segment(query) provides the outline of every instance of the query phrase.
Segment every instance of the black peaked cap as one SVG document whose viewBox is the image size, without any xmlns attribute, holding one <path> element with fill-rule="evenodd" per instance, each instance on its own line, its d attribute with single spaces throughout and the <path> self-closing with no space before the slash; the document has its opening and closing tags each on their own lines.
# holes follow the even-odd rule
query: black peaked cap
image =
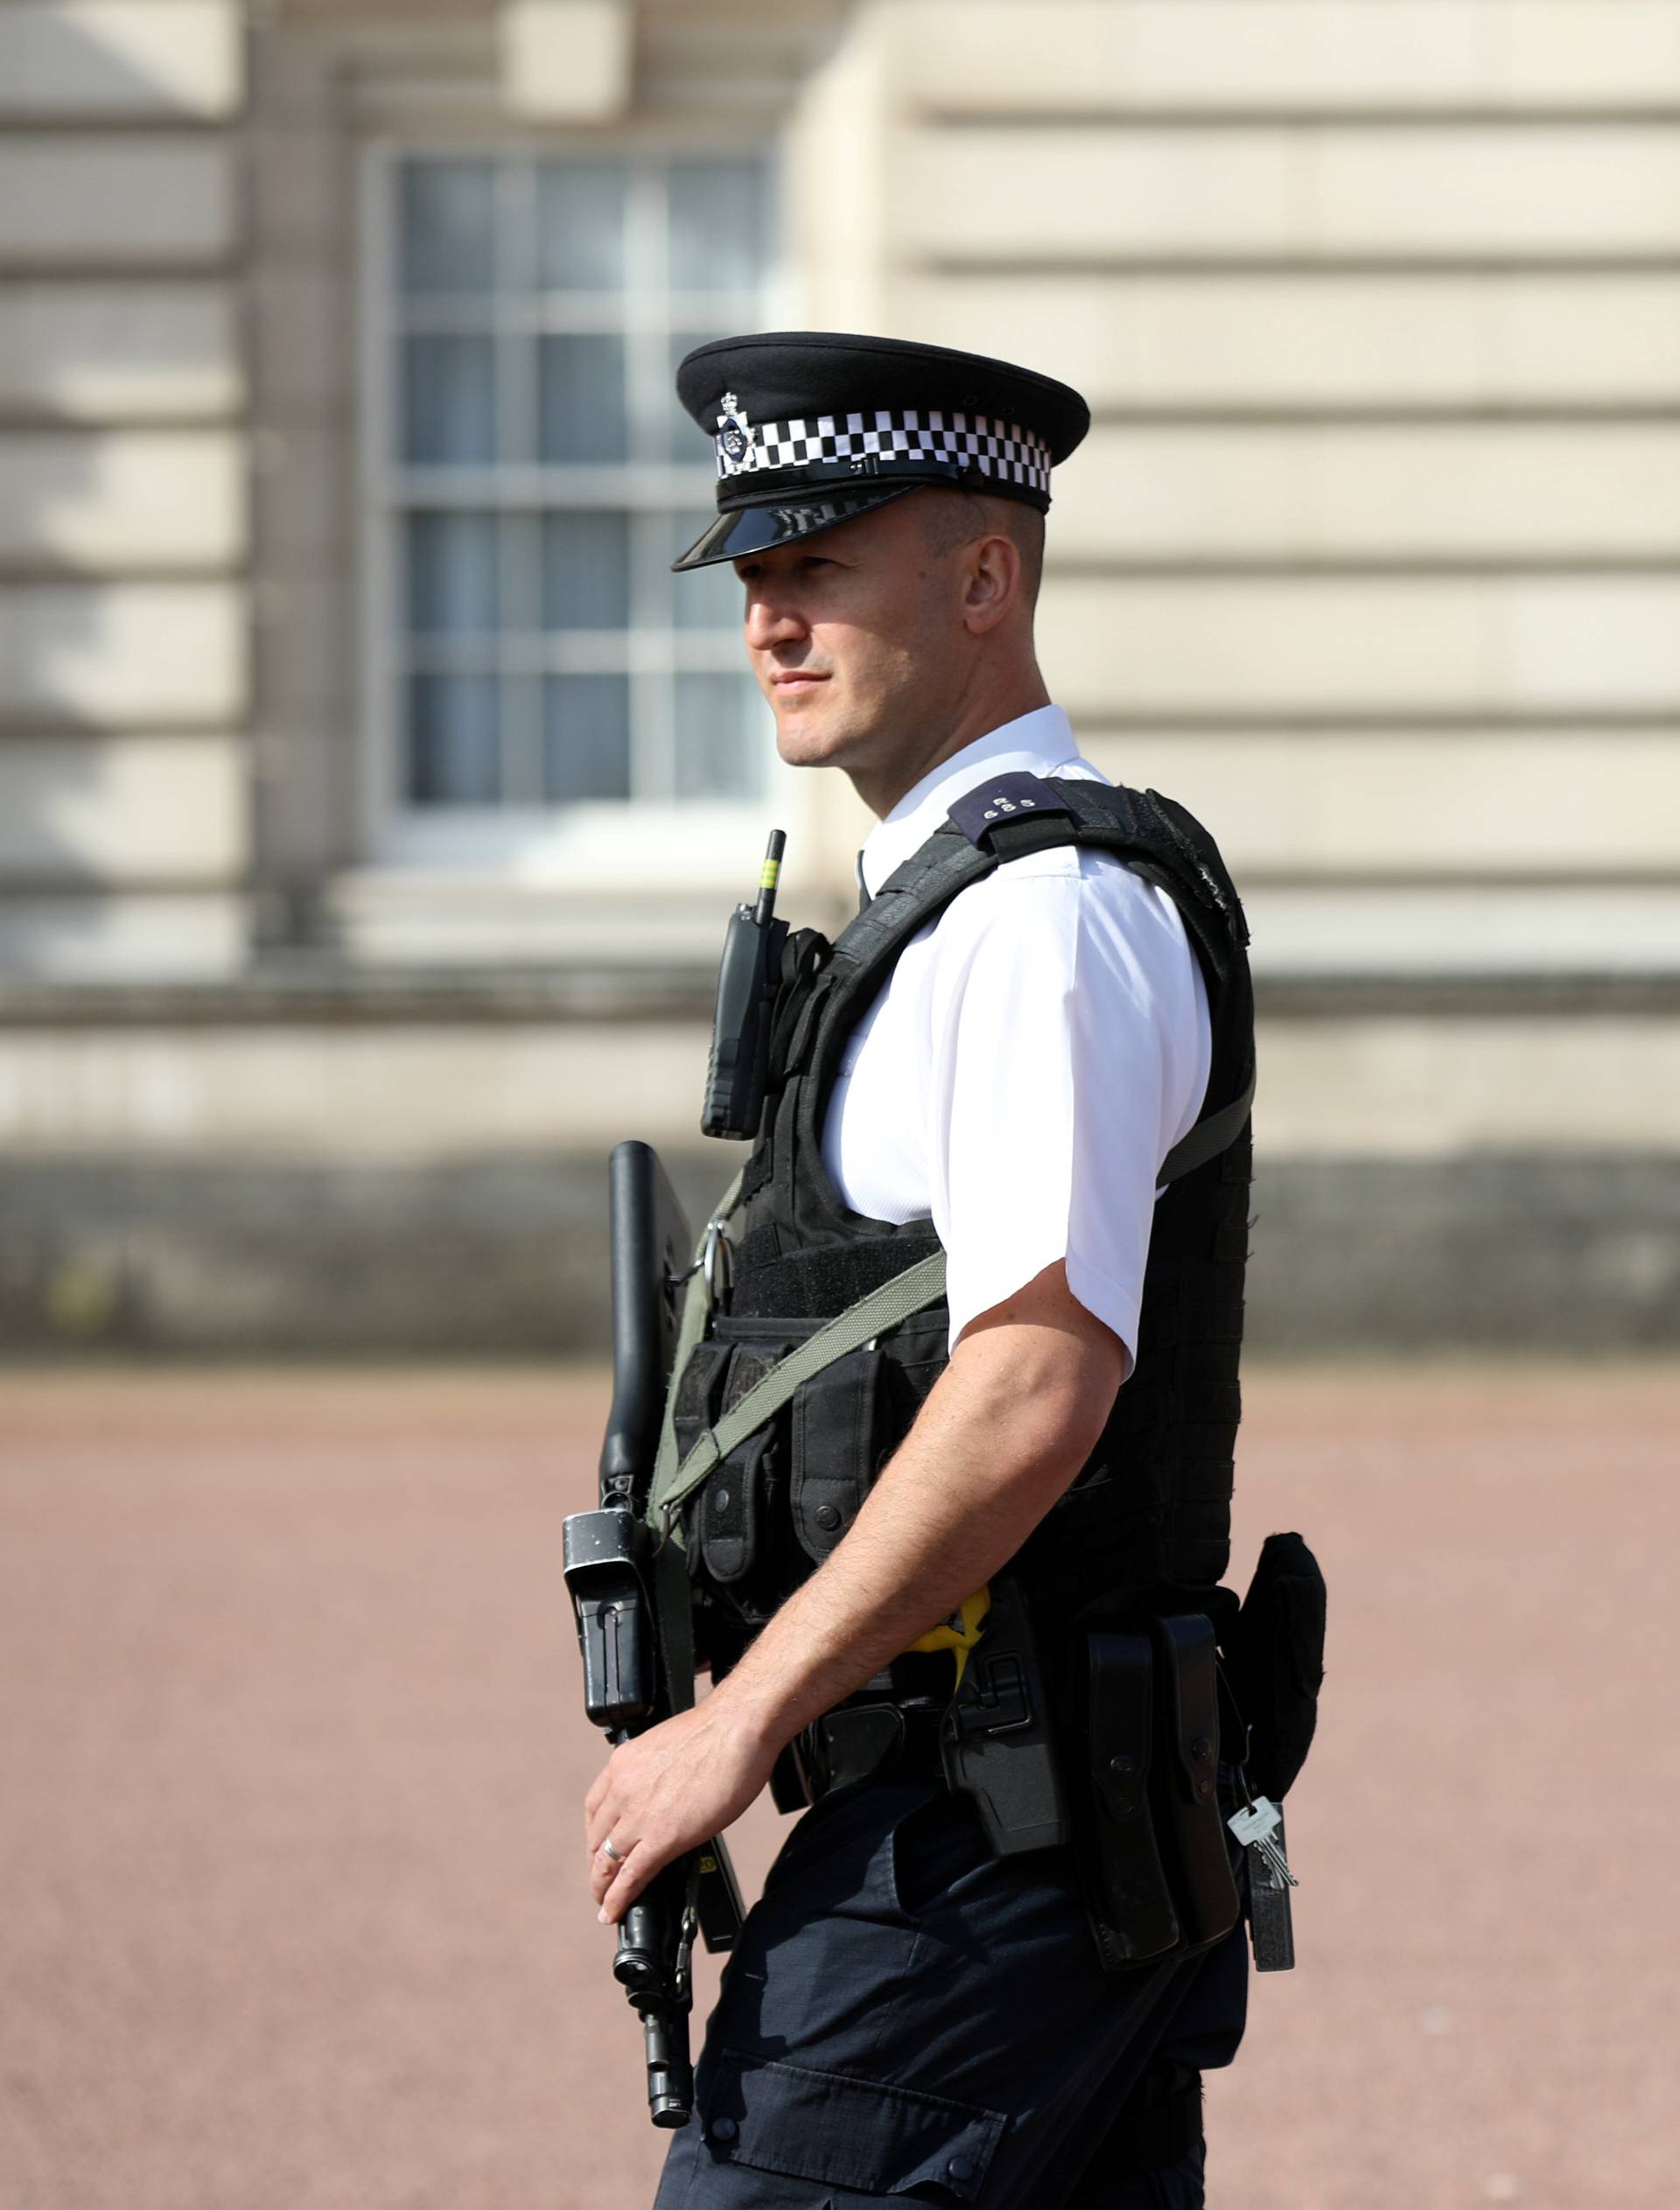
<svg viewBox="0 0 1680 2210">
<path fill-rule="evenodd" d="M 1075 390 L 1053 378 L 990 357 L 889 338 L 829 332 L 783 332 L 724 338 L 695 349 L 678 366 L 676 386 L 681 404 L 718 447 L 719 518 L 675 565 L 681 571 L 813 535 L 927 484 L 949 483 L 1020 500 L 1043 512 L 1049 505 L 1049 471 L 1075 451 L 1089 427 L 1089 407 Z"/>
</svg>

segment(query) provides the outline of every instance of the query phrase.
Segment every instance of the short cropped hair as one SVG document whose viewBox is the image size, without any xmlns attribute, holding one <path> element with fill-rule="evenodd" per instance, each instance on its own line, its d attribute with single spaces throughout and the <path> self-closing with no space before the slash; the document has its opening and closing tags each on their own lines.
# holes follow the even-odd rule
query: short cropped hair
<svg viewBox="0 0 1680 2210">
<path fill-rule="evenodd" d="M 1020 500 L 980 493 L 961 486 L 928 486 L 922 490 L 921 500 L 928 545 L 936 554 L 945 554 L 979 536 L 992 534 L 1008 535 L 1020 554 L 1028 612 L 1035 607 L 1042 578 L 1046 520 L 1041 513 Z"/>
</svg>

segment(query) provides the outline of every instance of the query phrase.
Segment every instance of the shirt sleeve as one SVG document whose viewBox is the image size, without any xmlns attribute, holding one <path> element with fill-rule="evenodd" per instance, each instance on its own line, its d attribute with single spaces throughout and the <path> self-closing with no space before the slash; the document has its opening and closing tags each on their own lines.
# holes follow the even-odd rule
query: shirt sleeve
<svg viewBox="0 0 1680 2210">
<path fill-rule="evenodd" d="M 952 906 L 932 982 L 928 1144 L 933 1222 L 947 1251 L 951 1345 L 967 1325 L 1061 1259 L 1074 1295 L 1120 1338 L 1130 1374 L 1160 1162 L 1198 1115 L 1212 1055 L 1205 988 L 1176 910 L 1164 893 L 1098 854 L 1042 855 L 1056 870 L 1035 872 L 1030 859 L 1010 864 Z"/>
</svg>

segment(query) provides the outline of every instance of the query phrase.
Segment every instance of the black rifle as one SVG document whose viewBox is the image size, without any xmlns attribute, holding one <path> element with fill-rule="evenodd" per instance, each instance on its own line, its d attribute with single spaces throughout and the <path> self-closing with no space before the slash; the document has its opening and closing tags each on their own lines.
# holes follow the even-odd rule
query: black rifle
<svg viewBox="0 0 1680 2210">
<path fill-rule="evenodd" d="M 678 1304 L 692 1246 L 682 1211 L 652 1148 L 627 1141 L 614 1149 L 610 1164 L 614 1391 L 600 1461 L 600 1507 L 567 1517 L 564 1528 L 564 1577 L 576 1613 L 588 1716 L 616 1745 L 661 1722 L 676 1710 L 671 1668 L 659 1645 L 654 1575 L 682 1565 L 679 1552 L 656 1565 L 657 1545 L 645 1517 L 676 1339 Z M 680 2128 L 689 2121 L 694 2096 L 688 2024 L 692 2000 L 690 1959 L 696 1929 L 712 1951 L 732 1947 L 744 1913 L 724 1843 L 716 1839 L 667 1866 L 635 1899 L 620 1923 L 613 1973 L 643 2021 L 650 2114 L 656 2127 Z M 683 1704 L 692 1699 L 690 1681 L 675 1684 Z"/>
</svg>

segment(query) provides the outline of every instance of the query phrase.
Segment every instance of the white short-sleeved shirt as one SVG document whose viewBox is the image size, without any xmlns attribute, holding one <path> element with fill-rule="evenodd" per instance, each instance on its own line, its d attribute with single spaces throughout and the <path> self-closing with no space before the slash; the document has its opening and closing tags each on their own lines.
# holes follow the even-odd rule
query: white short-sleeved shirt
<svg viewBox="0 0 1680 2210">
<path fill-rule="evenodd" d="M 1160 1163 L 1198 1118 L 1211 1067 L 1211 1023 L 1200 969 L 1172 899 L 1111 857 L 1065 846 L 1012 859 L 966 890 L 911 940 L 849 1042 L 824 1119 L 822 1160 L 846 1204 L 867 1216 L 898 1222 L 928 1217 L 947 1252 L 951 1345 L 967 1324 L 1062 1259 L 1073 1294 L 1121 1339 L 1130 1374 Z M 988 733 L 931 772 L 876 826 L 861 853 L 862 878 L 871 893 L 939 827 L 952 802 L 995 773 L 1108 780 L 1078 755 L 1065 713 L 1047 705 Z"/>
</svg>

